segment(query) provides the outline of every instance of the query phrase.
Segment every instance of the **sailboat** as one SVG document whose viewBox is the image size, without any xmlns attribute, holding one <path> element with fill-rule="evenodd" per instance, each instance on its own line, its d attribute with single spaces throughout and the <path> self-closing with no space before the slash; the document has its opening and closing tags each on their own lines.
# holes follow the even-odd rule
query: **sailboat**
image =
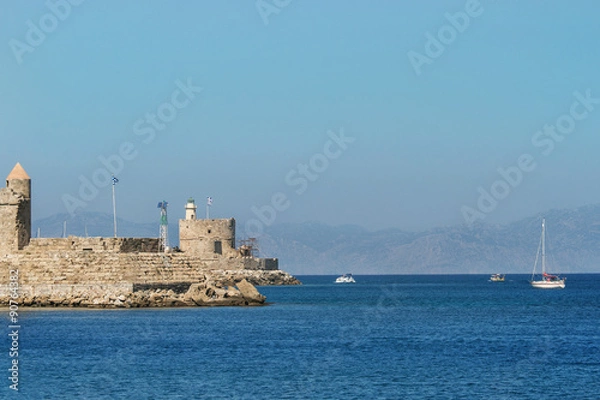
<svg viewBox="0 0 600 400">
<path fill-rule="evenodd" d="M 561 278 L 557 275 L 548 274 L 546 271 L 545 237 L 545 219 L 542 219 L 542 232 L 540 242 L 538 249 L 530 283 L 534 288 L 551 289 L 559 288 L 561 289 L 565 288 L 565 284 L 566 278 Z M 542 275 L 536 279 L 536 266 L 537 266 L 540 254 L 541 249 L 541 261 Z"/>
</svg>

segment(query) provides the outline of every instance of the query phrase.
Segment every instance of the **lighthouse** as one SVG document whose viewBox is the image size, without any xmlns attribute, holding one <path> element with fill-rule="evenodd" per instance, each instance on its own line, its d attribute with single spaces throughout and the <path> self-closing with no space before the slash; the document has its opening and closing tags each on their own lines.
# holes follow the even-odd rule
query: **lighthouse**
<svg viewBox="0 0 600 400">
<path fill-rule="evenodd" d="M 196 213 L 197 207 L 193 198 L 190 197 L 187 202 L 187 203 L 185 207 L 185 219 L 188 220 L 196 220 Z"/>
</svg>

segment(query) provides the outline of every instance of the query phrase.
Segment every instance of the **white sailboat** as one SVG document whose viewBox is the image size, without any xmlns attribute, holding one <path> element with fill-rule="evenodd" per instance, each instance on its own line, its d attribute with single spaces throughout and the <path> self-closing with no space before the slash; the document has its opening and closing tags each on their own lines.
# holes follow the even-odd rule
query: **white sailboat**
<svg viewBox="0 0 600 400">
<path fill-rule="evenodd" d="M 545 237 L 545 219 L 542 219 L 542 232 L 540 242 L 538 249 L 530 283 L 533 287 L 545 289 L 565 288 L 565 284 L 566 278 L 561 278 L 557 275 L 548 274 L 546 271 Z M 542 275 L 536 279 L 536 267 L 538 262 L 541 251 L 541 261 Z"/>
</svg>

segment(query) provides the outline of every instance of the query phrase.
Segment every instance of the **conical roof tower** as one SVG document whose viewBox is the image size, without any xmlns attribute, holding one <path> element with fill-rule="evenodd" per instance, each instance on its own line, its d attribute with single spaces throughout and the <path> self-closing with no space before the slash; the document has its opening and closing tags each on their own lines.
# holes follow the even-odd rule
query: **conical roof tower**
<svg viewBox="0 0 600 400">
<path fill-rule="evenodd" d="M 7 181 L 12 180 L 29 180 L 31 179 L 19 162 L 17 162 L 13 169 L 9 174 L 6 179 Z"/>
<path fill-rule="evenodd" d="M 28 199 L 31 197 L 31 179 L 20 163 L 17 163 L 9 174 L 6 179 L 6 187 L 12 189 L 15 193 L 19 194 Z"/>
<path fill-rule="evenodd" d="M 22 249 L 29 244 L 31 236 L 31 179 L 20 164 L 18 162 L 6 178 L 6 188 L 0 189 L 0 228 L 0 258 L 4 255 L 11 254 Z"/>
</svg>

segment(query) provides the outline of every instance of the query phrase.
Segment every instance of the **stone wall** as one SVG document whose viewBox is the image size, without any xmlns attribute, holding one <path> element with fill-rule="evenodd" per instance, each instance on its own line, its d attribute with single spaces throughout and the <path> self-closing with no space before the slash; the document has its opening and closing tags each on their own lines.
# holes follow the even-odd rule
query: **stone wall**
<svg viewBox="0 0 600 400">
<path fill-rule="evenodd" d="M 278 259 L 274 258 L 265 258 L 243 257 L 243 269 L 254 270 L 278 270 Z"/>
<path fill-rule="evenodd" d="M 6 191 L 10 191 L 15 202 L 16 200 L 17 208 L 17 213 L 15 221 L 15 229 L 14 233 L 17 239 L 17 248 L 20 249 L 24 248 L 28 244 L 31 237 L 31 181 L 23 169 L 22 173 L 26 175 L 19 178 L 11 177 L 15 171 L 15 169 L 13 169 L 6 182 Z"/>
<path fill-rule="evenodd" d="M 203 305 L 246 305 L 252 303 L 238 298 L 232 287 L 245 280 L 254 285 L 287 285 L 300 284 L 298 280 L 283 271 L 277 270 L 247 269 L 246 267 L 257 268 L 264 265 L 261 259 L 254 259 L 247 257 L 209 259 L 178 253 L 123 253 L 110 251 L 58 250 L 43 250 L 44 246 L 34 247 L 0 258 L 0 306 L 8 304 L 14 289 L 8 285 L 15 281 L 14 277 L 18 274 L 18 304 L 26 306 L 126 307 L 151 307 Z M 204 299 L 201 303 L 186 300 L 183 292 L 199 285 L 207 290 L 215 291 L 217 297 Z"/>
<path fill-rule="evenodd" d="M 17 218 L 18 206 L 16 205 L 2 204 L 2 192 L 6 189 L 0 189 L 0 256 L 6 254 L 12 253 L 18 251 L 17 228 Z"/>
<path fill-rule="evenodd" d="M 71 236 L 67 238 L 35 238 L 31 239 L 30 244 L 25 250 L 25 252 L 32 252 L 57 250 L 88 251 L 99 252 L 103 251 L 128 253 L 135 252 L 158 252 L 160 248 L 160 240 L 156 238 L 105 238 L 99 237 L 87 238 Z"/>
<path fill-rule="evenodd" d="M 30 200 L 12 189 L 12 188 L 0 188 L 0 255 L 11 253 L 21 249 L 28 244 L 30 236 L 31 216 L 31 207 Z"/>
<path fill-rule="evenodd" d="M 71 286 L 101 285 L 168 284 L 176 282 L 195 282 L 202 281 L 206 274 L 210 274 L 214 271 L 260 271 L 264 264 L 261 260 L 247 257 L 209 259 L 181 253 L 125 253 L 109 251 L 63 250 L 47 250 L 42 246 L 33 245 L 21 252 L 0 258 L 0 294 L 7 293 L 10 280 L 10 270 L 18 270 L 19 285 L 23 293 L 30 294 L 37 288 L 55 284 L 57 288 Z M 47 243 L 57 241 L 63 243 L 68 239 L 36 239 L 35 242 Z"/>
</svg>

